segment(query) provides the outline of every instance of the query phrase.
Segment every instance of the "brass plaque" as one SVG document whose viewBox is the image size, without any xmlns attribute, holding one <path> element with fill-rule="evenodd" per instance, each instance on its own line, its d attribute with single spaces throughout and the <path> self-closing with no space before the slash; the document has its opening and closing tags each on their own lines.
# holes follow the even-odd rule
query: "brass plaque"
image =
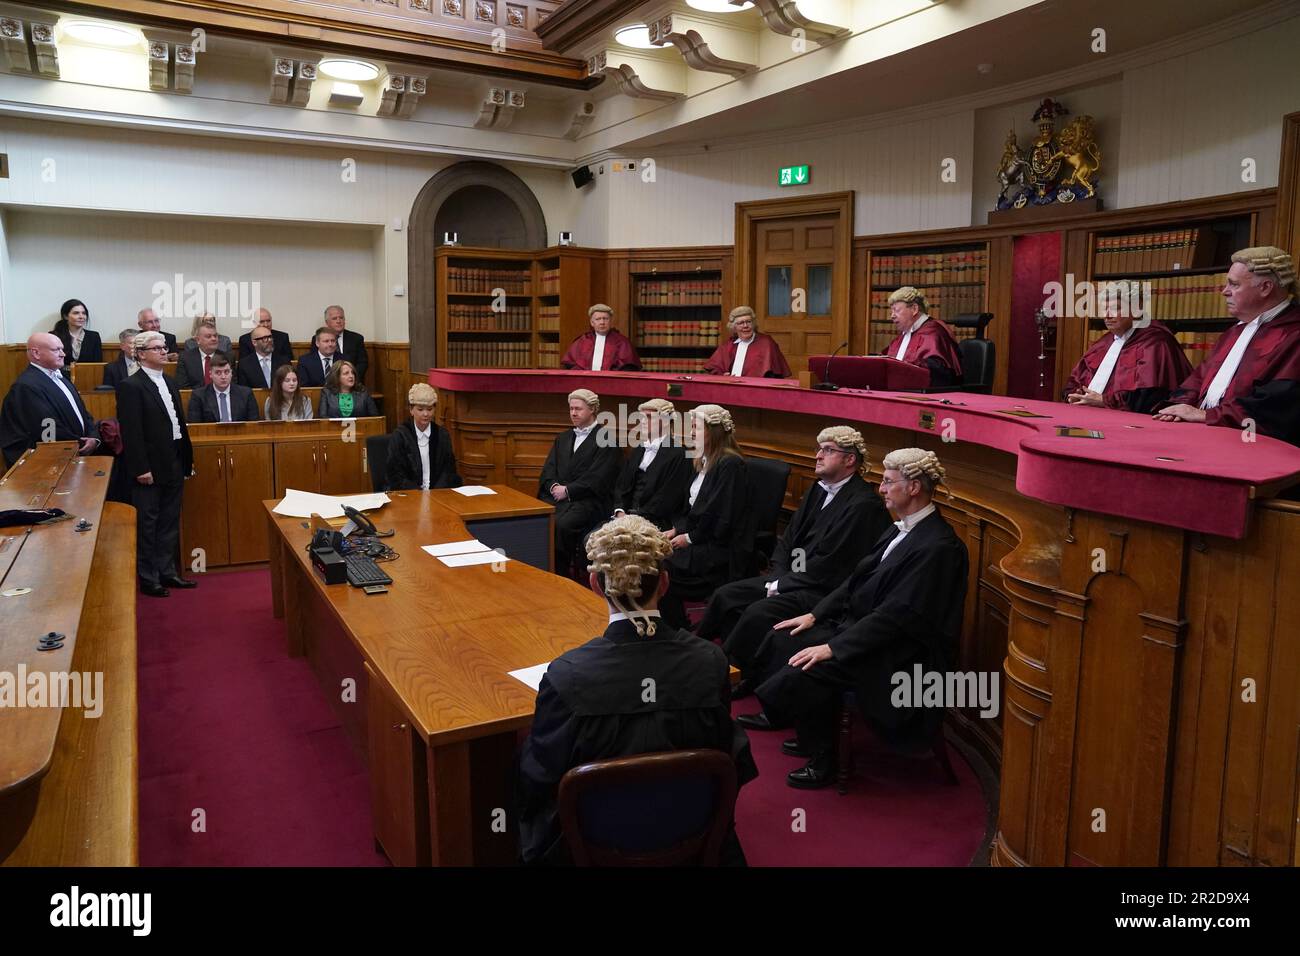
<svg viewBox="0 0 1300 956">
<path fill-rule="evenodd" d="M 927 430 L 933 430 L 935 425 L 936 418 L 934 413 L 929 411 L 922 411 L 919 413 L 918 424 L 919 427 Z"/>
</svg>

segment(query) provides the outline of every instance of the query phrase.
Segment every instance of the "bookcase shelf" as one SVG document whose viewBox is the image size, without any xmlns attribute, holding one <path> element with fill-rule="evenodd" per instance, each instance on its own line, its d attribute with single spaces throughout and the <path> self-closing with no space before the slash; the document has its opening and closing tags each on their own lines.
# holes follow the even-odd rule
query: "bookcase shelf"
<svg viewBox="0 0 1300 956">
<path fill-rule="evenodd" d="M 948 320 L 960 314 L 986 312 L 988 300 L 989 245 L 983 241 L 876 249 L 870 251 L 868 264 L 869 292 L 866 329 L 867 353 L 882 353 L 895 336 L 896 331 L 890 318 L 888 299 L 891 293 L 902 286 L 915 286 L 925 295 L 931 317 Z M 974 329 L 959 329 L 949 324 L 950 331 L 958 339 L 974 336 Z"/>
<path fill-rule="evenodd" d="M 644 265 L 649 271 L 630 270 L 630 306 L 632 321 L 629 332 L 647 372 L 692 373 L 701 371 L 705 362 L 717 347 L 722 331 L 722 272 L 716 262 L 698 262 L 679 260 Z"/>
</svg>

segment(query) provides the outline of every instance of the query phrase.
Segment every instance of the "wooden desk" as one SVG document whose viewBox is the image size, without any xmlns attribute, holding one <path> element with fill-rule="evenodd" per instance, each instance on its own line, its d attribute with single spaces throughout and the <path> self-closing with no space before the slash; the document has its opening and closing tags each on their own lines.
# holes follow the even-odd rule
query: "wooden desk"
<svg viewBox="0 0 1300 956">
<path fill-rule="evenodd" d="M 509 864 L 517 858 L 517 832 L 509 784 L 519 731 L 530 725 L 536 694 L 507 672 L 545 662 L 603 632 L 608 619 L 604 603 L 582 586 L 512 559 L 500 573 L 488 565 L 452 569 L 419 550 L 424 545 L 467 539 L 466 521 L 545 514 L 553 509 L 528 496 L 497 486 L 495 496 L 467 498 L 449 490 L 395 493 L 390 504 L 372 515 L 378 527 L 396 529 L 388 542 L 402 557 L 382 566 L 394 580 L 387 595 L 370 596 L 345 584 L 325 587 L 313 571 L 305 548 L 310 535 L 302 520 L 273 514 L 274 501 L 263 502 L 269 525 L 274 613 L 285 620 L 291 654 L 306 654 L 342 722 L 369 761 L 376 839 L 397 865 Z M 505 810 L 504 829 L 493 830 L 494 809 Z M 348 678 L 356 685 L 355 703 L 345 699 Z"/>
<path fill-rule="evenodd" d="M 97 457 L 77 458 L 75 442 L 44 444 L 29 452 L 0 481 L 0 508 L 57 507 L 93 523 L 91 531 L 77 533 L 74 521 L 0 531 L 0 590 L 31 588 L 30 593 L 0 599 L 0 673 L 102 673 L 102 715 L 91 718 L 81 706 L 0 707 L 0 860 L 4 865 L 131 866 L 137 862 L 137 744 L 135 606 L 135 512 L 127 506 L 104 502 L 111 459 Z M 36 638 L 52 629 L 66 635 L 63 648 L 43 653 L 36 650 Z"/>
</svg>

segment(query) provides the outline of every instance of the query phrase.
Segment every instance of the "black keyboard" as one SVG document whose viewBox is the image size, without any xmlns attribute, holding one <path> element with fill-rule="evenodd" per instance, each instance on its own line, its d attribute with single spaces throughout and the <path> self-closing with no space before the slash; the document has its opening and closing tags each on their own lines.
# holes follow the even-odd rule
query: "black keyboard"
<svg viewBox="0 0 1300 956">
<path fill-rule="evenodd" d="M 392 583 L 392 578 L 383 571 L 372 558 L 359 554 L 349 554 L 344 556 L 347 572 L 348 583 L 354 587 L 362 588 L 373 585 L 387 585 Z"/>
</svg>

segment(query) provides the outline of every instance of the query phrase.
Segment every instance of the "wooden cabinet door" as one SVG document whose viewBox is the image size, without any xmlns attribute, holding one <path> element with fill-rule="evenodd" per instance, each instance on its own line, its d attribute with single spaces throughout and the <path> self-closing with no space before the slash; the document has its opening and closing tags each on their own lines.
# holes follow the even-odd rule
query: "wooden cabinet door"
<svg viewBox="0 0 1300 956">
<path fill-rule="evenodd" d="M 426 771 L 426 747 L 407 718 L 391 699 L 388 690 L 378 679 L 367 662 L 365 669 L 367 684 L 367 725 L 369 768 L 372 795 L 372 824 L 375 838 L 396 866 L 428 865 L 430 861 L 430 844 Z"/>
<path fill-rule="evenodd" d="M 193 461 L 195 474 L 184 483 L 181 526 L 181 570 L 185 571 L 192 568 L 195 548 L 203 549 L 208 568 L 230 564 L 228 531 L 227 480 L 225 472 L 225 446 L 200 444 L 193 447 Z M 265 540 L 265 532 L 260 536 Z"/>
<path fill-rule="evenodd" d="M 288 488 L 311 492 L 320 492 L 321 456 L 317 441 L 303 441 L 299 442 L 277 442 L 274 447 L 275 497 L 282 498 Z"/>
<path fill-rule="evenodd" d="M 320 493 L 330 495 L 362 494 L 371 492 L 370 476 L 365 466 L 364 453 L 364 438 L 358 435 L 354 441 L 347 442 L 340 439 L 321 440 L 318 444 L 321 461 Z"/>
<path fill-rule="evenodd" d="M 229 563 L 235 564 L 269 561 L 269 546 L 266 530 L 266 517 L 261 502 L 274 496 L 273 454 L 271 442 L 225 446 L 225 465 L 229 537 Z"/>
</svg>

